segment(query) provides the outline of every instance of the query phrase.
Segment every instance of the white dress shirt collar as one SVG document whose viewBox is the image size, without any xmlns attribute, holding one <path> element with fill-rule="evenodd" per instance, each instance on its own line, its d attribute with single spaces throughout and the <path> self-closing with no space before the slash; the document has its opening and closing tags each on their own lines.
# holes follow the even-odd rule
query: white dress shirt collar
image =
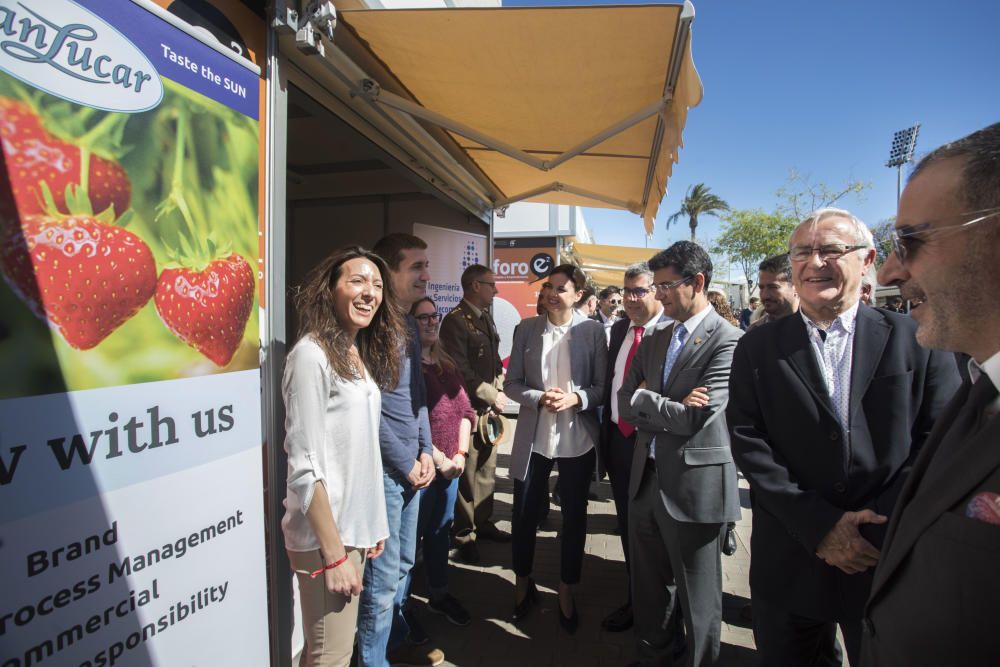
<svg viewBox="0 0 1000 667">
<path fill-rule="evenodd" d="M 1000 352 L 997 352 L 981 364 L 970 358 L 969 363 L 969 369 L 970 379 L 974 382 L 981 381 L 981 375 L 985 374 L 995 387 L 1000 389 Z M 986 410 L 986 415 L 994 415 L 1000 413 L 1000 395 L 989 404 Z"/>
<path fill-rule="evenodd" d="M 713 309 L 712 304 L 706 304 L 706 306 L 700 311 L 683 322 L 685 329 L 689 336 L 697 328 Z"/>
<path fill-rule="evenodd" d="M 832 328 L 838 324 L 843 331 L 849 334 L 853 334 L 856 324 L 856 320 L 859 309 L 860 301 L 843 312 L 831 323 L 830 328 Z M 822 330 L 813 320 L 806 315 L 800 307 L 799 312 L 803 320 L 809 328 Z"/>
<path fill-rule="evenodd" d="M 569 330 L 573 323 L 572 318 L 563 325 L 555 325 L 546 315 L 545 320 L 546 325 L 543 333 L 549 333 L 556 332 L 560 334 L 564 334 Z"/>
<path fill-rule="evenodd" d="M 994 385 L 1000 389 L 1000 350 L 981 364 L 977 363 L 974 359 L 970 358 L 968 363 L 970 378 L 973 382 L 978 381 L 980 375 L 984 374 L 992 381 Z"/>
</svg>

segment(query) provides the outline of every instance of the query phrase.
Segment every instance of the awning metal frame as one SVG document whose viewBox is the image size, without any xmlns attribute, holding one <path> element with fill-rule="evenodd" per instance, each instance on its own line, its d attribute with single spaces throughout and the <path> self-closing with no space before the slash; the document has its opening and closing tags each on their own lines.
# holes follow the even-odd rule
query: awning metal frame
<svg viewBox="0 0 1000 667">
<path fill-rule="evenodd" d="M 663 111 L 669 102 L 669 95 L 664 99 L 650 104 L 633 114 L 574 146 L 551 160 L 543 160 L 489 135 L 478 131 L 458 121 L 414 103 L 383 89 L 375 80 L 367 79 L 362 82 L 361 95 L 372 101 L 380 103 L 432 123 L 444 129 L 449 130 L 541 171 L 547 172 L 650 117 Z"/>
<path fill-rule="evenodd" d="M 412 155 L 419 156 L 435 169 L 425 169 L 420 159 L 413 159 L 411 167 L 424 172 L 431 183 L 438 187 L 449 191 L 460 200 L 465 202 L 470 211 L 488 212 L 493 210 L 500 193 L 492 183 L 478 179 L 462 165 L 422 126 L 409 115 L 396 113 L 367 102 L 373 111 L 405 140 L 405 149 Z M 300 14 L 287 6 L 295 0 L 280 0 L 276 13 L 277 18 L 272 27 L 293 31 L 296 49 L 307 55 L 318 56 L 316 60 L 348 89 L 352 98 L 365 101 L 363 97 L 357 95 L 358 82 L 372 78 L 329 38 L 336 16 L 329 13 L 330 3 L 310 3 L 310 10 L 317 4 L 326 5 L 323 16 L 314 21 L 314 16 L 306 13 Z M 452 182 L 444 182 L 442 175 Z"/>
<path fill-rule="evenodd" d="M 689 48 L 692 24 L 695 17 L 695 7 L 689 0 L 685 0 L 678 23 L 678 31 L 673 42 L 673 46 L 668 63 L 669 69 L 664 88 L 664 97 L 672 96 L 676 88 L 680 72 L 682 59 L 685 51 Z M 650 160 L 643 191 L 642 210 L 646 209 L 655 174 L 664 135 L 664 123 L 662 115 L 658 119 L 655 131 Z"/>
<path fill-rule="evenodd" d="M 628 202 L 556 181 L 527 191 L 514 196 L 502 199 L 496 203 L 497 208 L 506 209 L 510 204 L 529 199 L 550 192 L 565 192 L 581 197 L 605 203 L 637 214 L 641 213 L 638 203 L 633 201 Z"/>
<path fill-rule="evenodd" d="M 318 55 L 327 69 L 344 83 L 352 96 L 367 102 L 372 109 L 405 136 L 410 137 L 430 161 L 480 199 L 478 205 L 504 211 L 510 204 L 554 192 L 565 192 L 641 215 L 646 208 L 658 165 L 665 132 L 664 115 L 671 105 L 681 70 L 682 57 L 689 46 L 690 32 L 696 10 L 690 0 L 685 0 L 668 62 L 669 67 L 661 98 L 589 137 L 551 159 L 543 159 L 440 113 L 386 90 L 339 49 L 332 39 L 336 16 L 331 14 L 331 3 L 310 3 L 309 10 L 324 6 L 323 15 L 306 15 L 298 23 L 296 45 L 303 53 Z M 657 117 L 641 202 L 625 201 L 558 181 L 505 198 L 488 179 L 480 179 L 462 165 L 438 143 L 416 119 L 422 120 L 482 145 L 542 172 L 548 172 L 653 116 Z"/>
</svg>

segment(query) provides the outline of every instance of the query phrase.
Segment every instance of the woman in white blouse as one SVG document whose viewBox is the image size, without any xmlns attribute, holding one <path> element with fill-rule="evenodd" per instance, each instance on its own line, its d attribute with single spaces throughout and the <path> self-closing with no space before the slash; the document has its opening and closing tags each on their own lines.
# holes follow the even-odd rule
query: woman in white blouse
<svg viewBox="0 0 1000 667">
<path fill-rule="evenodd" d="M 355 245 L 336 251 L 312 271 L 296 298 L 301 337 L 287 357 L 282 386 L 286 412 L 287 491 L 282 525 L 288 557 L 298 577 L 305 637 L 300 667 L 350 664 L 365 559 L 379 556 L 388 532 L 378 435 L 381 389 L 397 385 L 405 326 L 402 317 L 392 306 L 391 282 L 383 259 Z"/>
<path fill-rule="evenodd" d="M 574 265 L 561 265 L 553 268 L 541 289 L 540 304 L 545 314 L 521 321 L 514 333 L 504 392 L 521 405 L 511 453 L 511 473 L 514 478 L 514 500 L 512 538 L 513 567 L 516 577 L 514 619 L 521 620 L 537 601 L 537 590 L 531 577 L 537 525 L 548 496 L 548 479 L 554 464 L 558 464 L 562 519 L 559 600 L 561 626 L 571 634 L 576 631 L 579 621 L 572 590 L 580 579 L 586 533 L 587 492 L 595 465 L 599 426 L 595 411 L 604 399 L 607 349 L 603 325 L 574 311 L 573 304 L 580 299 L 587 277 Z"/>
</svg>

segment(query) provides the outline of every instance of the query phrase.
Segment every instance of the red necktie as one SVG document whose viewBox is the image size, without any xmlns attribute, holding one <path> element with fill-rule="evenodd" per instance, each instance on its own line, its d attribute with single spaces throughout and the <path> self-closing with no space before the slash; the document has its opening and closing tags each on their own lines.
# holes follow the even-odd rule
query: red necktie
<svg viewBox="0 0 1000 667">
<path fill-rule="evenodd" d="M 623 377 L 627 377 L 631 365 L 642 339 L 644 330 L 642 327 L 634 326 L 631 328 L 633 335 L 633 343 L 627 355 L 624 370 Z M 619 415 L 618 426 L 621 433 L 626 437 L 630 437 L 635 431 L 635 427 Z"/>
</svg>

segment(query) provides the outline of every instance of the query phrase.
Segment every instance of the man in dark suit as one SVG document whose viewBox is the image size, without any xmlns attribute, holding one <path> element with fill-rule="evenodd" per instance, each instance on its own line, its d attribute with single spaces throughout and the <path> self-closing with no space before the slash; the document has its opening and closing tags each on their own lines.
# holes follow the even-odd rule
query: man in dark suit
<svg viewBox="0 0 1000 667">
<path fill-rule="evenodd" d="M 489 310 L 497 291 L 493 272 L 484 266 L 476 264 L 466 268 L 462 275 L 463 299 L 442 321 L 439 338 L 443 348 L 454 360 L 463 377 L 467 392 L 481 422 L 491 411 L 501 413 L 508 401 L 502 390 L 503 369 L 499 354 L 499 336 Z M 496 451 L 493 443 L 484 441 L 477 423 L 469 450 L 465 470 L 460 478 L 453 528 L 454 540 L 458 557 L 467 563 L 479 563 L 479 554 L 476 540 L 481 538 L 509 543 L 510 535 L 499 530 L 491 520 L 494 502 Z"/>
<path fill-rule="evenodd" d="M 679 656 L 684 642 L 678 619 L 683 616 L 687 667 L 715 665 L 719 658 L 721 627 L 721 540 L 725 524 L 740 517 L 736 471 L 730 450 L 724 411 L 728 396 L 728 380 L 733 351 L 742 332 L 719 316 L 708 301 L 706 290 L 712 277 L 712 262 L 705 250 L 693 242 L 680 241 L 650 259 L 658 299 L 674 322 L 657 324 L 653 333 L 642 342 L 617 397 L 620 416 L 637 429 L 630 480 L 629 543 L 633 605 L 640 663 L 651 666 Z"/>
<path fill-rule="evenodd" d="M 841 653 L 835 637 L 837 623 L 843 631 L 849 662 L 857 667 L 860 649 L 862 612 L 887 521 L 909 467 L 939 412 L 959 384 L 951 355 L 929 352 L 917 345 L 912 319 L 859 304 L 862 275 L 876 257 L 871 235 L 863 223 L 847 211 L 821 208 L 796 227 L 789 244 L 793 283 L 799 296 L 800 312 L 753 329 L 741 341 L 734 356 L 727 413 L 736 463 L 750 484 L 753 506 L 750 585 L 752 594 L 754 635 L 762 666 L 841 665 Z"/>
<path fill-rule="evenodd" d="M 910 311 L 917 324 L 917 340 L 925 346 L 970 354 L 969 376 L 938 419 L 904 487 L 892 517 L 866 609 L 863 658 L 866 666 L 883 667 L 902 665 L 1000 665 L 1000 634 L 997 623 L 1000 588 L 997 565 L 1000 554 L 1000 403 L 996 389 L 1000 384 L 1000 267 L 995 254 L 1000 245 L 1000 124 L 995 124 L 930 153 L 916 167 L 900 200 L 894 239 L 894 250 L 879 272 L 879 283 L 899 286 L 903 299 L 922 302 Z"/>
<path fill-rule="evenodd" d="M 598 309 L 598 300 L 595 288 L 586 286 L 581 290 L 582 296 L 574 305 L 575 310 L 580 313 L 583 317 L 590 319 L 594 319 Z"/>
<path fill-rule="evenodd" d="M 628 317 L 616 321 L 611 328 L 607 370 L 606 374 L 608 389 L 604 402 L 600 441 L 600 457 L 610 479 L 627 572 L 630 572 L 628 536 L 628 494 L 635 439 L 635 426 L 620 418 L 616 398 L 643 338 L 651 333 L 662 317 L 663 307 L 656 299 L 653 275 L 646 262 L 628 266 L 624 275 L 624 307 Z M 629 629 L 634 624 L 630 590 L 625 604 L 603 619 L 602 626 L 606 631 L 619 632 Z"/>
<path fill-rule="evenodd" d="M 764 312 L 762 316 L 749 325 L 746 329 L 748 331 L 760 326 L 767 322 L 779 319 L 797 312 L 799 305 L 799 299 L 792 282 L 791 264 L 787 252 L 764 259 L 759 266 L 758 287 Z"/>
<path fill-rule="evenodd" d="M 612 285 L 603 288 L 598 294 L 597 312 L 590 318 L 601 323 L 604 328 L 606 335 L 610 338 L 610 330 L 613 325 L 622 318 L 621 315 L 622 299 L 621 290 L 616 286 Z"/>
</svg>

